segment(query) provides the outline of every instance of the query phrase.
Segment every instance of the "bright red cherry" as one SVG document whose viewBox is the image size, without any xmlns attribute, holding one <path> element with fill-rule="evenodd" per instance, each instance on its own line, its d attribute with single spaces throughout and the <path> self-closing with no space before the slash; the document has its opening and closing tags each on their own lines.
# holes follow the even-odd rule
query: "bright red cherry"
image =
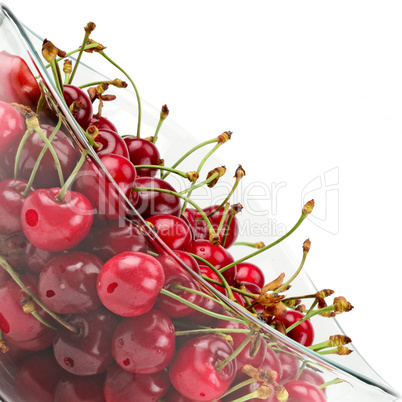
<svg viewBox="0 0 402 402">
<path fill-rule="evenodd" d="M 106 402 L 126 402 L 132 400 L 134 395 L 137 401 L 158 402 L 163 398 L 170 386 L 167 370 L 162 370 L 158 372 L 149 374 L 139 374 L 131 373 L 121 368 L 117 365 L 113 365 L 108 369 L 105 383 L 104 392 Z"/>
<path fill-rule="evenodd" d="M 98 276 L 97 285 L 98 295 L 104 306 L 118 315 L 130 317 L 141 315 L 151 310 L 164 284 L 165 279 L 163 267 L 159 261 L 153 256 L 139 252 L 124 252 L 113 257 L 104 264 Z"/>
<path fill-rule="evenodd" d="M 73 103 L 76 102 L 77 104 L 72 113 L 74 117 L 78 123 L 81 127 L 86 128 L 89 124 L 92 118 L 93 110 L 92 104 L 90 99 L 88 95 L 81 89 L 75 86 L 71 85 L 64 85 L 63 88 L 65 101 L 70 110 Z"/>
<path fill-rule="evenodd" d="M 124 140 L 127 146 L 130 160 L 132 161 L 134 165 L 158 165 L 160 162 L 160 155 L 158 150 L 156 146 L 150 141 L 132 136 L 125 136 Z M 138 175 L 141 176 L 153 177 L 157 174 L 158 170 L 156 169 L 141 168 L 137 170 Z"/>
<path fill-rule="evenodd" d="M 261 288 L 264 286 L 265 282 L 264 274 L 262 270 L 257 266 L 248 262 L 244 262 L 237 264 L 237 272 L 236 279 L 241 282 L 250 282 L 255 284 Z"/>
<path fill-rule="evenodd" d="M 88 197 L 92 204 L 96 210 L 98 215 L 107 219 L 116 219 L 124 217 L 129 208 L 120 195 L 114 184 L 110 182 L 106 175 L 101 170 L 94 161 L 88 158 L 76 178 L 75 183 L 75 189 Z M 100 156 L 100 160 L 127 198 L 135 183 L 136 175 L 136 171 L 133 164 L 127 159 L 119 155 L 113 154 Z"/>
<path fill-rule="evenodd" d="M 175 351 L 175 328 L 170 318 L 164 313 L 156 309 L 154 309 L 149 312 L 138 317 L 128 318 L 124 319 L 117 327 L 114 334 L 112 344 L 112 349 L 113 357 L 120 367 L 131 373 L 146 374 L 155 373 L 167 367 L 173 358 Z"/>
<path fill-rule="evenodd" d="M 325 402 L 328 400 L 322 390 L 315 385 L 307 383 L 303 381 L 298 380 L 296 381 L 292 381 L 283 385 L 287 391 L 289 395 L 288 402 Z"/>
<path fill-rule="evenodd" d="M 184 220 L 176 216 L 163 214 L 164 215 L 157 215 L 151 216 L 147 218 L 147 222 L 151 223 L 156 230 L 157 235 L 165 242 L 168 247 L 174 250 L 182 249 L 192 240 L 191 235 L 190 229 Z"/>
<path fill-rule="evenodd" d="M 200 267 L 198 263 L 193 256 L 192 256 L 188 253 L 182 250 L 174 250 L 175 254 L 183 261 L 183 263 L 187 265 L 187 267 L 191 269 L 199 275 L 201 275 Z"/>
<path fill-rule="evenodd" d="M 60 366 L 72 374 L 84 376 L 99 374 L 105 371 L 109 365 L 113 363 L 113 358 L 111 352 L 111 343 L 114 331 L 118 322 L 116 316 L 104 308 L 101 308 L 97 310 L 89 313 L 71 315 L 68 319 L 69 324 L 77 329 L 77 334 L 63 327 L 59 328 L 55 335 L 53 343 L 53 349 L 55 357 Z"/>
<path fill-rule="evenodd" d="M 4 50 L 0 52 L 0 81 L 2 84 L 0 88 L 0 101 L 13 102 L 26 105 L 35 109 L 41 93 L 38 84 L 27 64 L 22 58 L 16 55 L 12 55 Z M 0 121 L 3 120 L 1 117 Z"/>
<path fill-rule="evenodd" d="M 8 148 L 20 140 L 24 134 L 25 130 L 25 125 L 24 120 L 21 114 L 13 107 L 9 104 L 1 100 L 0 99 L 0 156 L 4 155 Z M 0 52 L 0 65 L 1 63 L 1 54 L 4 52 Z M 2 84 L 0 91 L 4 88 Z M 0 82 L 7 82 L 0 79 Z M 2 73 L 0 72 L 0 78 Z M 1 99 L 1 93 L 0 98 Z"/>
<path fill-rule="evenodd" d="M 220 269 L 234 262 L 234 259 L 230 253 L 226 249 L 221 246 L 214 246 L 207 240 L 199 239 L 192 242 L 186 247 L 186 251 L 188 251 L 201 257 L 207 261 L 215 267 L 215 268 Z M 237 268 L 234 266 L 227 270 L 222 273 L 226 280 L 228 281 L 229 285 L 233 285 L 236 277 Z"/>
<path fill-rule="evenodd" d="M 169 375 L 171 382 L 177 391 L 184 396 L 192 400 L 199 401 L 211 401 L 219 398 L 227 391 L 234 379 L 237 367 L 236 360 L 231 360 L 222 370 L 218 370 L 217 363 L 222 361 L 228 357 L 233 353 L 233 349 L 226 340 L 219 336 L 215 335 L 204 335 L 190 339 L 177 351 L 169 369 Z"/>
<path fill-rule="evenodd" d="M 305 320 L 290 331 L 287 334 L 290 338 L 301 344 L 305 346 L 311 346 L 313 342 L 314 338 L 314 329 L 310 321 L 311 320 Z M 287 328 L 299 320 L 304 317 L 304 314 L 294 310 L 288 310 L 284 317 L 275 317 L 274 321 L 279 321 L 283 322 L 286 328 Z"/>
<path fill-rule="evenodd" d="M 88 125 L 88 126 L 93 125 L 97 127 L 99 128 L 97 129 L 106 129 L 118 132 L 117 128 L 116 127 L 111 121 L 106 118 L 102 116 L 98 118 L 95 114 L 91 119 Z M 85 129 L 87 128 L 86 126 Z"/>
<path fill-rule="evenodd" d="M 180 207 L 181 209 L 180 199 L 174 195 L 163 193 L 156 191 L 143 191 L 139 192 L 132 192 L 131 198 L 138 194 L 138 201 L 134 204 L 139 214 L 145 219 L 153 215 L 166 214 L 177 216 L 180 216 Z M 161 179 L 150 177 L 138 177 L 136 181 L 136 187 L 144 187 L 149 188 L 164 189 L 172 191 L 176 191 L 169 183 Z"/>
<path fill-rule="evenodd" d="M 21 222 L 24 233 L 30 242 L 35 246 L 44 250 L 55 252 L 68 250 L 80 243 L 88 233 L 92 225 L 93 219 L 92 205 L 84 195 L 74 191 L 67 190 L 63 201 L 59 201 L 57 197 L 60 192 L 61 188 L 52 188 L 50 189 L 40 189 L 33 192 L 28 196 L 21 210 Z"/>
<path fill-rule="evenodd" d="M 23 194 L 27 186 L 27 181 L 20 179 L 7 179 L 0 182 L 0 233 L 4 234 L 8 234 L 20 231 L 22 230 L 20 217 L 22 206 L 26 198 Z"/>
<path fill-rule="evenodd" d="M 96 281 L 100 270 L 103 264 L 102 260 L 96 256 L 92 254 L 84 252 L 73 252 L 56 256 L 46 264 L 40 274 L 38 285 L 38 292 L 39 296 L 46 306 L 55 313 L 64 314 L 69 314 L 89 312 L 98 308 L 101 303 L 98 296 L 96 286 Z"/>
<path fill-rule="evenodd" d="M 129 159 L 129 153 L 126 144 L 123 139 L 117 132 L 111 130 L 105 129 L 101 129 L 95 139 L 95 143 L 94 147 L 95 151 L 99 156 L 111 154 L 117 154 Z"/>
<path fill-rule="evenodd" d="M 276 354 L 280 361 L 282 369 L 281 384 L 291 381 L 295 379 L 298 373 L 300 364 L 299 359 L 294 355 L 288 352 L 284 351 L 276 351 Z"/>
</svg>

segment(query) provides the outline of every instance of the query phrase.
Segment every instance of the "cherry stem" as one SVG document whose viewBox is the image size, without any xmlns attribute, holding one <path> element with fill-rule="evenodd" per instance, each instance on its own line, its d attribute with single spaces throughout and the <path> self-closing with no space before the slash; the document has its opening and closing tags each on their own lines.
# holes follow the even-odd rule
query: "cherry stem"
<svg viewBox="0 0 402 402">
<path fill-rule="evenodd" d="M 285 290 L 288 286 L 298 275 L 301 271 L 303 267 L 307 256 L 307 252 L 303 252 L 303 255 L 302 260 L 298 268 L 291 278 L 274 291 L 274 293 L 279 293 Z"/>
<path fill-rule="evenodd" d="M 222 142 L 218 142 L 204 157 L 200 163 L 196 171 L 199 174 L 202 169 L 202 168 L 210 156 L 223 144 Z M 191 183 L 190 188 L 187 194 L 188 197 L 191 197 L 192 192 L 196 182 L 195 181 Z M 186 209 L 187 203 L 186 201 L 185 201 L 181 211 L 182 215 Z"/>
<path fill-rule="evenodd" d="M 141 116 L 142 112 L 141 111 L 141 102 L 139 94 L 136 86 L 130 76 L 117 64 L 107 56 L 104 52 L 105 51 L 99 51 L 98 53 L 100 54 L 114 66 L 124 74 L 130 82 L 134 89 L 136 95 L 138 107 L 138 113 L 137 134 L 137 138 L 140 138 Z"/>
<path fill-rule="evenodd" d="M 344 380 L 337 378 L 335 378 L 335 379 L 324 383 L 318 386 L 318 388 L 322 389 L 327 387 L 331 385 L 339 383 L 344 382 Z"/>
<path fill-rule="evenodd" d="M 248 255 L 247 255 L 220 269 L 220 272 L 223 272 L 231 268 L 236 265 L 249 259 L 269 249 L 278 244 L 284 240 L 294 232 L 301 224 L 307 216 L 306 214 L 302 213 L 302 214 L 296 224 L 284 235 L 275 241 L 264 247 Z"/>
<path fill-rule="evenodd" d="M 233 194 L 237 187 L 240 181 L 240 177 L 236 177 L 235 182 L 231 190 L 227 196 L 219 206 L 217 207 L 207 215 L 209 217 L 213 215 L 219 211 L 228 201 Z M 220 233 L 219 231 L 218 233 Z"/>
<path fill-rule="evenodd" d="M 43 92 L 41 92 L 41 94 L 37 104 L 36 112 L 38 116 L 39 116 L 43 107 L 45 103 L 45 97 Z"/>
<path fill-rule="evenodd" d="M 222 229 L 226 218 L 230 208 L 230 204 L 228 203 L 226 203 L 224 207 L 224 210 L 220 221 L 218 227 L 217 232 L 219 235 Z M 211 216 L 209 213 L 207 216 Z"/>
<path fill-rule="evenodd" d="M 78 56 L 75 63 L 73 70 L 68 81 L 68 84 L 71 84 L 75 75 L 82 56 L 84 49 L 90 35 L 90 31 L 85 30 L 85 34 L 83 40 L 82 46 L 80 47 Z"/>
<path fill-rule="evenodd" d="M 180 192 L 180 194 L 184 194 L 190 191 L 190 189 L 193 191 L 209 183 L 214 180 L 218 175 L 219 177 L 219 173 L 213 173 L 209 178 L 202 182 L 201 182 L 193 187 L 192 189 L 190 188 L 188 188 Z"/>
<path fill-rule="evenodd" d="M 320 314 L 324 312 L 330 312 L 335 310 L 335 305 L 333 304 L 328 306 L 327 306 L 317 310 L 314 310 L 310 311 L 301 318 L 286 329 L 286 333 L 290 332 L 293 329 L 298 325 L 305 321 L 305 320 L 309 319 L 314 316 L 318 314 Z"/>
<path fill-rule="evenodd" d="M 231 393 L 232 393 L 242 388 L 255 382 L 256 380 L 253 378 L 249 378 L 239 383 L 228 390 L 222 397 L 225 397 Z"/>
<path fill-rule="evenodd" d="M 155 191 L 168 194 L 173 195 L 186 201 L 192 205 L 193 207 L 197 209 L 197 210 L 203 218 L 207 226 L 209 233 L 210 240 L 211 239 L 216 239 L 217 235 L 211 223 L 207 217 L 204 211 L 193 201 L 189 198 L 188 197 L 176 192 L 170 190 L 157 188 L 137 187 L 133 187 L 132 191 L 138 192 L 145 191 Z"/>
<path fill-rule="evenodd" d="M 237 357 L 240 353 L 249 343 L 251 339 L 251 334 L 249 330 L 249 333 L 245 339 L 243 341 L 236 349 L 233 353 L 222 361 L 216 363 L 215 366 L 216 367 L 218 372 L 220 373 L 228 363 Z"/>
<path fill-rule="evenodd" d="M 42 149 L 38 157 L 32 170 L 25 190 L 22 195 L 26 198 L 29 193 L 33 184 L 37 171 L 38 170 L 43 157 L 47 151 L 48 147 L 46 144 Z M 51 143 L 60 128 L 62 121 L 60 117 L 58 121 L 58 122 L 52 133 L 49 137 L 49 142 Z"/>
<path fill-rule="evenodd" d="M 19 144 L 15 158 L 14 169 L 14 178 L 18 178 L 19 163 L 21 156 L 22 151 L 29 136 L 34 131 L 32 128 L 28 128 L 24 134 Z"/>
<path fill-rule="evenodd" d="M 59 66 L 56 60 L 54 58 L 50 63 L 50 64 L 55 82 L 56 84 L 56 86 L 62 96 L 64 93 L 64 91 L 62 83 L 62 78 Z"/>
<path fill-rule="evenodd" d="M 175 168 L 189 156 L 196 151 L 201 148 L 212 143 L 215 143 L 219 141 L 218 137 L 213 139 L 209 140 L 197 145 L 191 149 L 186 153 L 175 163 L 170 167 Z M 164 179 L 168 176 L 170 172 L 167 172 L 160 178 Z"/>
<path fill-rule="evenodd" d="M 187 173 L 176 169 L 164 166 L 156 165 L 135 165 L 135 168 L 138 169 L 142 168 L 153 169 L 158 169 L 164 171 L 168 171 L 176 174 L 182 177 L 187 179 L 188 177 Z"/>
<path fill-rule="evenodd" d="M 252 242 L 236 242 L 232 244 L 235 246 L 245 246 L 260 249 L 265 247 L 265 244 L 262 242 L 250 243 Z"/>
<path fill-rule="evenodd" d="M 179 283 L 175 283 L 171 288 L 174 290 L 184 291 L 189 293 L 193 293 L 212 300 L 217 302 L 218 301 L 216 298 L 216 297 L 206 294 L 205 292 L 196 290 L 197 289 L 188 288 L 184 286 Z M 225 305 L 223 304 L 225 303 L 221 302 L 222 305 Z"/>
<path fill-rule="evenodd" d="M 224 235 L 222 241 L 222 247 L 224 247 L 226 243 L 227 237 L 229 232 L 229 228 L 232 220 L 233 220 L 234 215 L 232 214 L 230 214 L 226 223 L 225 228 Z M 220 233 L 219 231 L 218 233 Z"/>
<path fill-rule="evenodd" d="M 232 286 L 230 286 L 231 291 L 234 292 L 241 294 L 243 296 L 249 297 L 255 299 L 256 299 L 260 296 L 259 295 L 250 293 L 241 289 L 236 288 Z M 223 283 L 215 280 L 205 275 L 202 275 L 203 279 L 212 284 L 218 285 L 222 287 L 224 287 Z M 254 304 L 253 302 L 253 305 L 247 306 L 249 307 L 253 307 Z M 255 304 L 259 304 L 258 303 L 256 300 Z"/>
<path fill-rule="evenodd" d="M 83 150 L 80 159 L 74 169 L 65 183 L 62 187 L 59 193 L 56 197 L 58 201 L 63 202 L 65 197 L 65 195 L 68 189 L 71 185 L 76 176 L 80 170 L 85 161 L 86 157 L 87 156 L 89 152 L 85 150 Z"/>
<path fill-rule="evenodd" d="M 154 144 L 156 143 L 159 132 L 162 125 L 165 119 L 164 120 L 161 116 L 158 123 L 158 124 L 156 128 L 155 134 L 154 134 L 152 142 Z"/>
<path fill-rule="evenodd" d="M 163 289 L 159 292 L 164 295 L 172 298 L 200 312 L 212 317 L 216 318 L 220 320 L 224 320 L 244 324 L 244 320 L 238 318 L 220 314 L 212 312 L 197 305 L 193 303 L 192 303 L 176 294 L 165 289 Z"/>
<path fill-rule="evenodd" d="M 59 178 L 60 184 L 62 186 L 64 185 L 64 181 L 63 174 L 60 162 L 57 154 L 48 138 L 46 136 L 41 129 L 39 125 L 32 128 L 34 128 L 34 129 L 39 135 L 44 142 L 47 150 L 48 148 L 53 157 L 55 163 Z"/>
<path fill-rule="evenodd" d="M 44 325 L 51 329 L 56 330 L 57 332 L 57 328 L 45 320 L 37 311 L 34 311 L 29 314 L 31 314 L 40 322 Z"/>
<path fill-rule="evenodd" d="M 0 264 L 9 274 L 12 278 L 25 293 L 37 304 L 49 315 L 59 323 L 67 329 L 76 334 L 80 331 L 79 330 L 67 322 L 58 315 L 52 311 L 37 297 L 31 291 L 21 280 L 18 275 L 4 257 L 0 256 Z"/>
<path fill-rule="evenodd" d="M 235 299 L 232 292 L 231 288 L 228 283 L 227 281 L 219 270 L 206 260 L 203 258 L 193 253 L 190 253 L 194 258 L 210 268 L 219 278 L 221 281 L 221 286 L 222 286 L 226 289 L 228 297 L 230 300 L 234 301 Z"/>
<path fill-rule="evenodd" d="M 256 390 L 248 394 L 234 400 L 231 402 L 243 402 L 248 401 L 255 398 L 260 399 L 267 399 L 265 398 L 259 398 L 259 397 L 261 394 L 259 390 L 259 389 Z"/>
</svg>

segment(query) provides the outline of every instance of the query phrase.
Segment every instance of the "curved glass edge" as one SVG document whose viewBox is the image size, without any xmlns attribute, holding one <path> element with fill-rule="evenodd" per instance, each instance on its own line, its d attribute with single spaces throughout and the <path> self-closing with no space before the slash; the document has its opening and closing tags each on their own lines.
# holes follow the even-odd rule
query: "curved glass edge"
<svg viewBox="0 0 402 402">
<path fill-rule="evenodd" d="M 343 376 L 352 380 L 357 379 L 366 384 L 378 388 L 400 400 L 401 396 L 394 388 L 390 386 L 376 373 L 378 377 L 382 379 L 385 384 L 381 384 L 357 372 L 313 351 L 294 341 L 290 338 L 282 334 L 260 320 L 223 295 L 214 288 L 205 280 L 197 275 L 182 262 L 175 254 L 153 231 L 149 229 L 148 236 L 151 242 L 155 242 L 160 247 L 170 256 L 183 266 L 194 276 L 204 284 L 206 288 L 218 298 L 225 302 L 231 309 L 239 315 L 247 318 L 250 322 L 259 326 L 264 329 L 267 333 L 281 340 L 285 345 L 301 354 L 309 356 L 311 359 L 333 371 L 341 371 Z M 98 165 L 102 167 L 103 165 L 98 156 L 88 142 L 80 127 L 72 115 L 64 100 L 60 95 L 53 80 L 47 71 L 33 44 L 26 31 L 42 42 L 43 38 L 21 23 L 8 7 L 4 3 L 0 3 L 0 10 L 15 26 L 26 43 L 28 55 L 41 77 L 51 95 L 55 100 L 65 120 L 72 131 L 72 135 L 78 139 Z M 145 224 L 145 222 L 124 194 L 117 185 L 114 185 L 122 198 L 136 215 L 135 218 Z M 108 171 L 104 168 L 104 172 L 112 184 L 114 180 Z M 99 75 L 102 74 L 81 62 L 83 66 Z M 146 105 L 150 108 L 154 109 L 156 114 L 160 114 L 154 106 Z M 360 354 L 360 358 L 375 372 Z M 293 255 L 288 248 L 286 251 L 292 258 Z M 0 23 L 4 17 L 0 13 Z M 341 327 L 335 319 L 337 325 L 341 330 Z M 308 278 L 312 285 L 314 288 L 313 282 Z"/>
</svg>

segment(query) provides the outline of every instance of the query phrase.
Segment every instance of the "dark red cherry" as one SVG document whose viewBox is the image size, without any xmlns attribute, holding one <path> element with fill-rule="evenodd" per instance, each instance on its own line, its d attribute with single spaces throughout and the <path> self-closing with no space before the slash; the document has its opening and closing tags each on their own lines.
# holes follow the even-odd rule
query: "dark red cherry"
<svg viewBox="0 0 402 402">
<path fill-rule="evenodd" d="M 186 208 L 186 209 L 183 214 L 183 215 L 187 220 L 188 221 L 193 232 L 194 240 L 197 239 L 208 239 L 209 235 L 208 229 L 205 223 L 200 220 L 196 219 L 200 216 L 197 210 L 193 208 Z"/>
<path fill-rule="evenodd" d="M 191 269 L 199 275 L 201 275 L 200 267 L 198 263 L 193 256 L 192 257 L 189 253 L 182 250 L 174 250 L 175 254 Z"/>
<path fill-rule="evenodd" d="M 53 347 L 55 357 L 60 366 L 72 374 L 84 376 L 99 374 L 105 371 L 113 361 L 111 350 L 111 343 L 114 330 L 118 324 L 117 317 L 103 307 L 97 310 L 89 313 L 71 315 L 68 319 L 69 324 L 76 328 L 78 332 L 75 333 L 63 327 L 58 330 L 54 338 Z"/>
<path fill-rule="evenodd" d="M 7 338 L 16 342 L 21 342 L 32 341 L 41 338 L 46 342 L 50 339 L 41 337 L 47 334 L 54 334 L 54 331 L 43 324 L 39 321 L 31 314 L 24 312 L 21 306 L 21 301 L 28 298 L 27 294 L 21 289 L 13 279 L 9 279 L 0 285 L 0 328 Z M 30 275 L 21 275 L 20 280 L 35 294 L 37 294 L 37 279 Z M 51 318 L 37 305 L 35 310 L 43 317 L 50 322 L 52 322 Z"/>
<path fill-rule="evenodd" d="M 94 115 L 91 119 L 87 127 L 85 127 L 85 130 L 88 126 L 93 125 L 99 128 L 100 129 L 106 129 L 118 132 L 118 131 L 115 125 L 108 119 L 102 116 L 100 117 L 99 118 Z"/>
<path fill-rule="evenodd" d="M 17 232 L 10 234 L 0 234 L 0 255 L 5 258 L 12 267 L 17 271 L 21 273 L 26 272 L 26 257 L 25 252 L 26 248 L 29 243 L 23 232 Z M 9 278 L 8 273 L 6 278 Z"/>
<path fill-rule="evenodd" d="M 185 221 L 180 218 L 176 216 L 163 214 L 164 215 L 156 215 L 148 217 L 147 220 L 156 230 L 157 235 L 162 239 L 168 247 L 174 250 L 182 249 L 192 240 L 191 236 L 191 232 Z"/>
<path fill-rule="evenodd" d="M 321 375 L 316 371 L 313 369 L 308 368 L 304 368 L 298 378 L 298 380 L 303 381 L 307 383 L 319 386 L 325 383 L 325 381 Z M 326 388 L 321 388 L 322 391 L 325 395 L 326 391 Z"/>
<path fill-rule="evenodd" d="M 0 182 L 0 234 L 8 234 L 20 231 L 22 230 L 20 217 L 22 206 L 26 198 L 23 194 L 27 186 L 27 181 L 20 179 L 7 179 Z"/>
<path fill-rule="evenodd" d="M 269 346 L 267 346 L 266 354 L 262 363 L 259 367 L 259 369 L 269 371 L 274 371 L 278 374 L 277 375 L 276 381 L 279 383 L 281 381 L 283 370 L 281 362 L 279 358 L 272 348 Z"/>
<path fill-rule="evenodd" d="M 56 387 L 54 400 L 58 402 L 70 402 L 74 401 L 79 402 L 105 402 L 104 391 L 105 374 L 98 374 L 100 375 L 88 376 L 68 376 L 59 382 Z"/>
<path fill-rule="evenodd" d="M 16 55 L 12 55 L 4 50 L 0 52 L 0 81 L 2 84 L 0 87 L 0 101 L 13 102 L 25 105 L 35 109 L 41 94 L 37 81 L 25 61 L 20 57 Z M 0 122 L 4 119 L 0 118 Z"/>
<path fill-rule="evenodd" d="M 221 280 L 217 274 L 209 267 L 205 265 L 201 264 L 199 265 L 200 267 L 201 273 L 202 275 L 219 282 L 221 283 Z M 213 283 L 210 283 L 210 285 L 223 294 L 226 295 L 226 292 L 224 287 Z"/>
<path fill-rule="evenodd" d="M 234 259 L 230 253 L 226 249 L 221 246 L 214 246 L 207 240 L 199 239 L 192 242 L 186 247 L 186 251 L 188 251 L 201 257 L 207 261 L 215 267 L 215 268 L 220 269 L 234 262 Z M 233 285 L 236 277 L 237 268 L 234 265 L 233 267 L 223 272 L 223 275 L 230 285 Z"/>
<path fill-rule="evenodd" d="M 105 220 L 98 226 L 94 225 L 86 239 L 82 243 L 82 249 L 90 252 L 96 255 L 105 262 L 116 255 L 126 251 L 137 252 L 146 252 L 148 248 L 148 242 L 144 235 L 136 225 L 135 223 L 125 219 L 121 219 L 117 220 Z"/>
<path fill-rule="evenodd" d="M 79 153 L 74 147 L 71 140 L 59 129 L 52 142 L 52 145 L 58 157 L 63 175 L 65 181 L 74 169 L 79 158 Z M 28 180 L 39 156 L 45 144 L 41 137 L 37 132 L 33 132 L 28 138 L 22 150 L 19 164 L 18 177 L 23 179 Z M 42 159 L 32 185 L 37 188 L 48 188 L 60 186 L 60 181 L 55 162 L 51 153 L 47 150 Z M 9 169 L 13 171 L 18 144 L 15 144 L 6 155 L 6 163 Z M 55 127 L 42 123 L 41 128 L 46 137 L 49 138 Z"/>
<path fill-rule="evenodd" d="M 107 129 L 101 129 L 95 139 L 94 150 L 99 156 L 111 154 L 116 154 L 124 157 L 129 159 L 129 153 L 126 144 L 123 139 L 117 132 Z"/>
<path fill-rule="evenodd" d="M 164 313 L 156 309 L 154 309 L 149 312 L 138 317 L 128 318 L 124 319 L 117 327 L 114 334 L 112 344 L 112 352 L 114 358 L 121 368 L 132 373 L 145 374 L 155 373 L 167 367 L 171 361 L 175 352 L 175 328 L 170 318 Z"/>
<path fill-rule="evenodd" d="M 100 270 L 103 264 L 102 260 L 96 256 L 92 254 L 84 252 L 72 252 L 55 257 L 46 264 L 40 274 L 38 285 L 38 292 L 39 296 L 45 305 L 51 310 L 56 313 L 63 314 L 70 314 L 90 312 L 98 308 L 101 303 L 98 296 L 96 286 L 96 281 Z"/>
<path fill-rule="evenodd" d="M 309 320 L 305 320 L 290 331 L 287 334 L 290 338 L 301 344 L 305 346 L 311 346 L 314 340 L 314 330 L 313 326 Z M 275 317 L 274 321 L 279 321 L 283 322 L 286 328 L 287 328 L 299 320 L 304 317 L 304 314 L 294 310 L 288 310 L 284 317 Z"/>
<path fill-rule="evenodd" d="M 55 332 L 51 330 L 50 332 L 46 332 L 39 336 L 31 340 L 25 341 L 14 341 L 7 339 L 7 343 L 10 348 L 16 347 L 22 350 L 29 352 L 39 351 L 48 348 L 52 345 Z"/>
<path fill-rule="evenodd" d="M 160 155 L 158 150 L 156 146 L 150 141 L 132 136 L 125 136 L 124 140 L 127 146 L 130 160 L 132 161 L 134 165 L 158 165 L 160 162 Z M 141 168 L 137 170 L 138 175 L 141 176 L 153 177 L 157 174 L 158 170 L 156 169 Z"/>
<path fill-rule="evenodd" d="M 263 271 L 257 266 L 248 262 L 245 262 L 237 264 L 237 271 L 236 280 L 243 282 L 248 282 L 253 283 L 261 288 L 265 285 L 265 280 Z"/>
<path fill-rule="evenodd" d="M 276 354 L 280 361 L 282 369 L 282 374 L 280 382 L 283 384 L 289 381 L 295 380 L 299 370 L 300 363 L 297 357 L 289 351 L 290 352 L 284 351 L 276 351 Z"/>
<path fill-rule="evenodd" d="M 126 402 L 134 399 L 139 401 L 156 402 L 160 401 L 162 397 L 164 397 L 170 386 L 167 370 L 163 370 L 155 373 L 147 374 L 139 374 L 131 373 L 121 368 L 117 365 L 113 365 L 108 369 L 105 384 L 104 393 L 106 402 Z"/>
<path fill-rule="evenodd" d="M 74 102 L 78 103 L 77 111 L 72 113 L 74 117 L 77 121 L 80 126 L 84 128 L 88 127 L 93 115 L 93 109 L 91 101 L 86 93 L 81 89 L 75 86 L 71 85 L 63 85 L 65 102 L 71 111 L 71 106 Z"/>
<path fill-rule="evenodd" d="M 129 208 L 120 195 L 118 190 L 112 182 L 111 183 L 105 173 L 98 167 L 94 161 L 88 158 L 76 178 L 75 183 L 75 189 L 88 197 L 97 212 L 98 215 L 107 219 L 118 219 L 124 217 Z M 119 155 L 112 154 L 100 156 L 100 160 L 127 198 L 131 192 L 132 187 L 135 185 L 136 173 L 134 166 L 129 160 Z"/>
<path fill-rule="evenodd" d="M 217 363 L 224 360 L 233 353 L 233 349 L 226 340 L 219 336 L 215 335 L 204 335 L 190 339 L 177 351 L 169 369 L 169 375 L 171 382 L 177 391 L 184 396 L 192 400 L 199 401 L 211 401 L 219 398 L 227 391 L 234 379 L 237 367 L 236 360 L 231 360 L 221 371 L 217 369 Z"/>
<path fill-rule="evenodd" d="M 23 117 L 16 109 L 6 102 L 0 100 L 0 156 L 3 156 L 10 147 L 21 139 L 26 129 Z M 1 90 L 5 87 L 1 84 L 0 95 L 1 99 Z M 1 56 L 4 52 L 0 52 L 0 66 L 1 64 Z M 0 67 L 0 78 L 2 74 Z M 0 79 L 0 82 L 7 82 Z"/>
<path fill-rule="evenodd" d="M 27 241 L 25 249 L 25 262 L 30 272 L 38 274 L 42 271 L 43 267 L 53 258 L 59 253 L 50 252 L 45 250 L 40 249 L 36 247 L 31 243 Z"/>
<path fill-rule="evenodd" d="M 179 216 L 181 206 L 180 199 L 174 195 L 153 191 L 143 191 L 137 192 L 138 196 L 138 201 L 133 204 L 144 219 L 146 219 L 153 215 L 165 214 Z M 161 179 L 150 177 L 138 177 L 136 181 L 136 187 L 157 188 L 176 192 L 176 190 L 167 182 Z M 134 197 L 136 193 L 134 191 L 130 197 Z"/>
<path fill-rule="evenodd" d="M 97 289 L 99 297 L 102 302 L 108 309 L 121 316 L 134 317 L 149 312 L 152 308 L 158 295 L 164 284 L 165 277 L 163 268 L 160 262 L 154 257 L 148 254 L 137 252 L 124 252 L 113 257 L 104 264 L 99 274 L 97 282 Z"/>
<path fill-rule="evenodd" d="M 196 280 L 176 261 L 172 257 L 165 255 L 159 255 L 157 258 L 162 265 L 165 276 L 165 282 L 163 288 L 178 295 L 191 303 L 198 305 L 200 304 L 202 296 L 197 294 L 175 288 L 178 285 L 198 291 L 201 290 Z M 170 317 L 177 318 L 186 316 L 194 312 L 193 308 L 168 296 L 161 294 L 158 297 L 156 306 Z"/>
<path fill-rule="evenodd" d="M 298 380 L 296 381 L 292 381 L 283 385 L 287 391 L 289 395 L 288 402 L 325 402 L 328 400 L 322 390 L 315 385 L 307 383 L 303 381 Z"/>
<path fill-rule="evenodd" d="M 74 191 L 66 191 L 65 196 L 63 201 L 59 201 L 57 197 L 60 192 L 61 188 L 53 188 L 49 189 L 42 189 L 36 190 L 29 195 L 23 205 L 21 212 L 21 222 L 24 233 L 30 242 L 35 246 L 44 250 L 55 252 L 68 250 L 80 243 L 85 238 L 91 227 L 93 220 L 92 206 L 88 199 L 82 194 Z"/>
<path fill-rule="evenodd" d="M 28 401 L 54 402 L 54 393 L 58 383 L 67 376 L 67 373 L 59 366 L 54 358 L 52 351 L 48 349 L 48 350 L 38 353 L 36 353 L 26 358 L 21 364 L 15 378 L 14 387 L 14 392 L 18 392 L 18 395 L 13 395 L 17 400 Z"/>
</svg>

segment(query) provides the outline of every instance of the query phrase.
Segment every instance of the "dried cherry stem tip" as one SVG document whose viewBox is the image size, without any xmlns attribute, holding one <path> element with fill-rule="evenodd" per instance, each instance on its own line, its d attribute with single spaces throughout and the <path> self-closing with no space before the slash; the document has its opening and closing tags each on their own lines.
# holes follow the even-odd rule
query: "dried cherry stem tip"
<svg viewBox="0 0 402 402">
<path fill-rule="evenodd" d="M 331 337 L 327 340 L 317 344 L 309 346 L 308 348 L 313 350 L 316 351 L 326 348 L 331 347 L 337 347 L 342 346 L 348 344 L 352 342 L 351 338 L 345 335 L 339 334 L 331 336 L 329 336 Z"/>
<path fill-rule="evenodd" d="M 11 277 L 24 292 L 38 305 L 48 314 L 56 321 L 67 329 L 76 334 L 79 334 L 79 329 L 73 326 L 49 309 L 39 298 L 34 295 L 31 291 L 21 280 L 18 275 L 4 257 L 0 255 L 0 265 Z"/>
<path fill-rule="evenodd" d="M 152 139 L 152 142 L 155 144 L 157 140 L 160 129 L 164 121 L 168 116 L 169 114 L 169 110 L 166 104 L 162 106 L 160 114 L 160 118 L 154 135 Z"/>
</svg>

